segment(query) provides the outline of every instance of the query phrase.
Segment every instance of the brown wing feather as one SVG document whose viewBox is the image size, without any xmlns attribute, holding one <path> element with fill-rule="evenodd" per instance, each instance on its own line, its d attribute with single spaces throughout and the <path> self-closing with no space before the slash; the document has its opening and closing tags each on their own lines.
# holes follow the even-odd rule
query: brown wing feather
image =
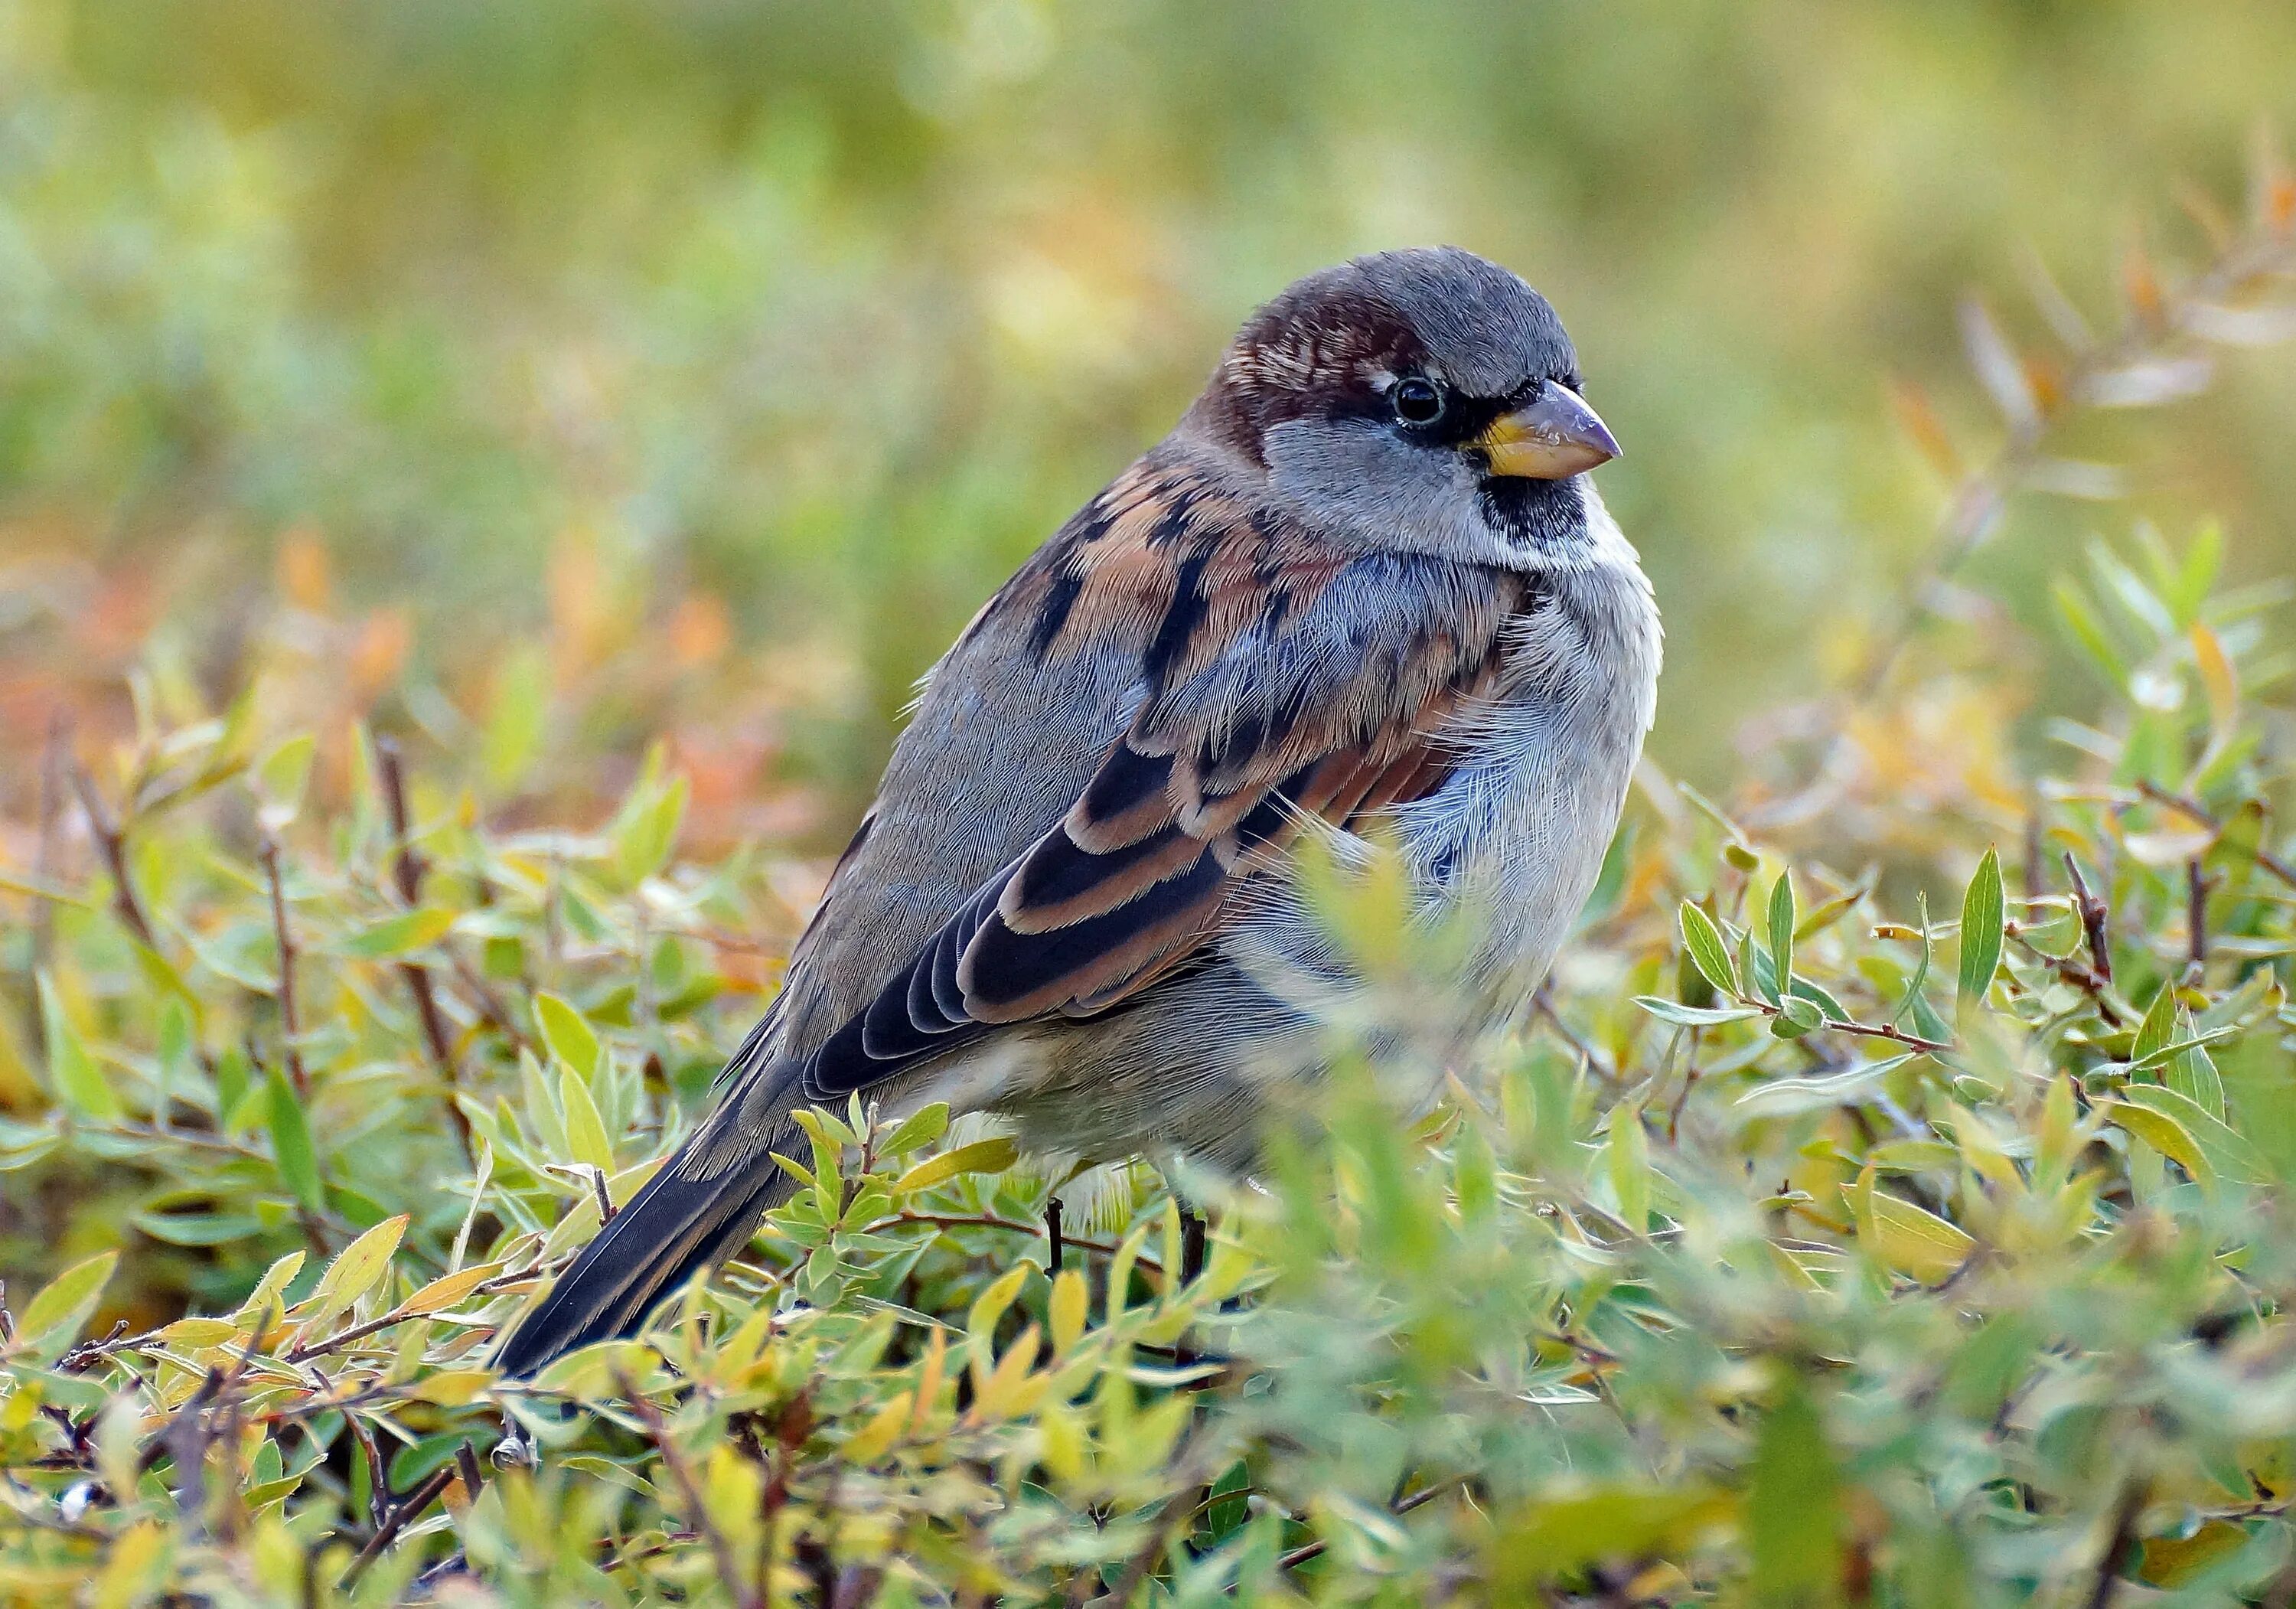
<svg viewBox="0 0 2296 1609">
<path fill-rule="evenodd" d="M 1129 596 L 1152 589 L 1165 601 L 1140 653 L 1147 697 L 1061 821 L 988 881 L 858 1014 L 809 1057 L 804 1088 L 816 1100 L 843 1095 L 1012 1022 L 1103 1011 L 1169 973 L 1218 932 L 1249 880 L 1267 872 L 1308 815 L 1341 825 L 1438 785 L 1451 762 L 1434 730 L 1488 678 L 1503 620 L 1521 601 L 1520 578 L 1438 562 L 1381 555 L 1335 562 L 1321 550 L 1286 564 L 1275 531 L 1222 512 L 1211 529 L 1120 519 L 1109 525 L 1110 560 L 1130 571 Z M 1078 587 L 1054 643 L 1092 598 L 1115 595 L 1093 575 Z M 1152 559 L 1164 564 L 1169 582 L 1143 580 Z"/>
</svg>

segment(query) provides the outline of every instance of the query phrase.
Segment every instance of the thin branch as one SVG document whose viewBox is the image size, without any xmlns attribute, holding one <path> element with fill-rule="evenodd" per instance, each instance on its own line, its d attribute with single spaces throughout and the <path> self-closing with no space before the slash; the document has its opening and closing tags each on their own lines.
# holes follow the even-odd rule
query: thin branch
<svg viewBox="0 0 2296 1609">
<path fill-rule="evenodd" d="M 674 1444 L 659 1408 L 619 1369 L 613 1376 L 617 1390 L 640 1419 L 663 1463 L 680 1491 L 693 1526 L 710 1547 L 720 1580 L 730 1597 L 743 1609 L 763 1609 L 759 1597 L 742 1578 L 732 1546 L 710 1515 L 693 1470 Z"/>
<path fill-rule="evenodd" d="M 2209 893 L 2216 880 L 2205 873 L 2202 860 L 2198 857 L 2189 859 L 2186 865 L 2188 936 L 2187 955 L 2189 966 L 2196 975 L 2205 967 L 2208 956 L 2208 936 L 2207 928 Z"/>
<path fill-rule="evenodd" d="M 428 1051 L 444 1085 L 444 1104 L 455 1129 L 466 1160 L 475 1166 L 474 1142 L 470 1122 L 456 1099 L 459 1078 L 451 1035 L 439 1006 L 428 968 L 419 961 L 406 959 L 398 968 L 413 1000 Z M 394 844 L 393 875 L 399 899 L 410 910 L 419 906 L 425 864 L 412 846 L 411 820 L 400 749 L 395 739 L 385 736 L 376 739 L 379 775 Z"/>
<path fill-rule="evenodd" d="M 2096 1566 L 2090 1591 L 2085 1601 L 2087 1609 L 2108 1609 L 2120 1583 L 2119 1560 L 2134 1537 L 2136 1524 L 2149 1490 L 2146 1482 L 2131 1482 L 2115 1509 L 2112 1528 Z"/>
<path fill-rule="evenodd" d="M 159 947 L 153 929 L 138 899 L 128 868 L 126 828 L 104 800 L 95 780 L 85 765 L 75 760 L 72 768 L 75 784 L 88 825 L 113 882 L 112 907 L 117 916 L 146 948 L 157 951 Z"/>
<path fill-rule="evenodd" d="M 1450 1492 L 1463 1489 L 1471 1484 L 1472 1477 L 1462 1475 L 1447 1478 L 1390 1505 L 1390 1513 L 1399 1517 Z M 1294 1548 L 1282 1556 L 1278 1562 L 1280 1568 L 1289 1570 L 1321 1556 L 1330 1547 L 1327 1539 L 1321 1539 Z"/>
<path fill-rule="evenodd" d="M 297 954 L 289 925 L 282 881 L 279 848 L 275 838 L 266 833 L 258 853 L 267 882 L 279 969 L 277 999 L 281 1014 L 283 1052 L 290 1080 L 299 1099 L 308 1099 L 310 1083 L 299 1050 L 300 1030 L 295 983 Z"/>
<path fill-rule="evenodd" d="M 2176 810 L 2213 833 L 2223 832 L 2224 824 L 2221 818 L 2196 800 L 2185 795 L 2172 792 L 2148 780 L 2138 783 L 2139 792 L 2151 801 Z M 2290 887 L 2296 888 L 2296 867 L 2259 845 L 2253 855 L 2256 864 Z"/>
<path fill-rule="evenodd" d="M 390 1510 L 388 1519 L 351 1563 L 343 1579 L 346 1587 L 354 1584 L 414 1519 L 445 1491 L 458 1472 L 451 1465 L 437 1468 Z"/>
<path fill-rule="evenodd" d="M 2075 909 L 2082 926 L 2085 940 L 2090 955 L 2092 969 L 2104 985 L 2110 985 L 2113 980 L 2108 929 L 2110 908 L 2105 899 L 2092 893 L 2071 851 L 2066 850 L 2062 858 L 2073 887 Z"/>
</svg>

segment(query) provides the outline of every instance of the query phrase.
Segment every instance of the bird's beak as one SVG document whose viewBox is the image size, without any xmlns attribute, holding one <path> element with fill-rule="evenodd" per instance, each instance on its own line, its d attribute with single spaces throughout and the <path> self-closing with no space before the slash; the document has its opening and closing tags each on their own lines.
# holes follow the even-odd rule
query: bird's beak
<svg viewBox="0 0 2296 1609">
<path fill-rule="evenodd" d="M 1483 452 L 1492 475 L 1556 480 L 1584 472 L 1620 456 L 1620 447 L 1603 423 L 1582 398 L 1568 388 L 1548 380 L 1530 404 L 1500 417 L 1470 444 Z"/>
</svg>

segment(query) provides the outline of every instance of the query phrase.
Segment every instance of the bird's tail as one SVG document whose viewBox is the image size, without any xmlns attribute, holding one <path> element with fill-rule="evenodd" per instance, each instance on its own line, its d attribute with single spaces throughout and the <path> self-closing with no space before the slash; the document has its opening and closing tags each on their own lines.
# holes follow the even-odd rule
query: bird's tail
<svg viewBox="0 0 2296 1609">
<path fill-rule="evenodd" d="M 764 1212 L 788 1198 L 798 1182 L 774 1160 L 773 1152 L 795 1154 L 804 1137 L 779 1102 L 767 1104 L 764 1122 L 757 1122 L 758 1102 L 729 1088 L 717 1111 L 603 1227 L 556 1282 L 544 1301 L 528 1312 L 496 1350 L 493 1366 L 509 1378 L 529 1377 L 564 1353 L 592 1342 L 634 1334 L 659 1299 L 678 1289 L 693 1275 L 723 1261 L 744 1244 Z"/>
</svg>

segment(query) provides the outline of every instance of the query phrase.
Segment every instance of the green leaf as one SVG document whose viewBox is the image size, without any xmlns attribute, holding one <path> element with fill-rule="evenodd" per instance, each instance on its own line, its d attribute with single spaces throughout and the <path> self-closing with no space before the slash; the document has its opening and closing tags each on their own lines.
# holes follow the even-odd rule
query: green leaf
<svg viewBox="0 0 2296 1609">
<path fill-rule="evenodd" d="M 594 1080 L 603 1055 L 600 1038 L 585 1017 L 573 1006 L 556 995 L 542 991 L 536 995 L 534 1007 L 537 1028 L 546 1047 L 559 1060 L 579 1074 L 586 1083 Z"/>
<path fill-rule="evenodd" d="M 2004 944 L 2005 901 L 1997 853 L 1988 847 L 1964 893 L 1960 936 L 1961 952 L 1956 1001 L 1957 1010 L 1964 1014 L 1982 1004 L 1998 968 Z"/>
<path fill-rule="evenodd" d="M 2198 1033 L 2189 1011 L 2178 1006 L 2177 1038 L 2184 1047 L 2168 1062 L 2162 1081 L 2169 1088 L 2186 1096 L 2221 1121 L 2226 1117 L 2224 1085 L 2216 1067 L 2204 1047 L 2209 1041 Z M 2226 1034 L 2233 1030 L 2228 1027 L 2216 1031 Z"/>
<path fill-rule="evenodd" d="M 2177 1008 L 2174 984 L 2164 982 L 2155 994 L 2134 1035 L 2129 1060 L 2135 1067 L 2148 1068 L 2155 1064 L 2173 1040 Z"/>
<path fill-rule="evenodd" d="M 1775 978 L 1780 990 L 1786 990 L 1792 977 L 1796 919 L 1795 900 L 1789 870 L 1782 870 L 1772 889 L 1767 909 L 1769 947 Z"/>
<path fill-rule="evenodd" d="M 2072 640 L 2091 661 L 2109 686 L 2117 690 L 2126 685 L 2130 671 L 2103 622 L 2079 586 L 2068 579 L 2059 579 L 2052 586 L 2052 600 L 2058 616 Z"/>
<path fill-rule="evenodd" d="M 2217 1183 L 2216 1173 L 2195 1138 L 2177 1119 L 2166 1112 L 2136 1102 L 2099 1101 L 2095 1107 L 2106 1119 L 2180 1164 L 2203 1189 L 2213 1190 Z"/>
<path fill-rule="evenodd" d="M 599 1169 L 611 1176 L 614 1169 L 611 1143 L 590 1090 L 572 1067 L 562 1067 L 557 1088 L 563 1114 L 569 1153 L 573 1161 Z"/>
<path fill-rule="evenodd" d="M 1763 1419 L 1758 1438 L 1744 1522 L 1755 1601 L 1776 1605 L 1832 1602 L 1841 1571 L 1839 1548 L 1842 1483 L 1820 1418 L 1800 1377 L 1788 1375 L 1778 1399 Z"/>
<path fill-rule="evenodd" d="M 655 792 L 644 803 L 631 810 L 618 825 L 613 835 L 613 866 L 623 886 L 634 886 L 662 867 L 673 850 L 688 800 L 689 787 L 686 778 L 679 775 Z"/>
<path fill-rule="evenodd" d="M 358 959 L 379 959 L 401 956 L 436 943 L 450 931 L 455 919 L 454 911 L 440 907 L 424 907 L 400 913 L 380 920 L 342 941 L 339 947 L 342 954 Z"/>
<path fill-rule="evenodd" d="M 250 776 L 259 801 L 258 818 L 267 830 L 275 833 L 292 821 L 299 813 L 316 751 L 316 739 L 305 733 L 282 742 L 258 763 Z"/>
<path fill-rule="evenodd" d="M 1640 996 L 1634 997 L 1634 1004 L 1661 1020 L 1678 1026 L 1697 1027 L 1716 1025 L 1755 1018 L 1763 1014 L 1759 1008 L 1751 1006 L 1726 1007 L 1695 1007 L 1658 997 Z"/>
<path fill-rule="evenodd" d="M 388 1276 L 392 1258 L 409 1222 L 408 1216 L 402 1214 L 387 1219 L 363 1234 L 333 1260 L 323 1274 L 311 1299 L 312 1310 L 304 1322 L 314 1326 L 348 1309 Z"/>
<path fill-rule="evenodd" d="M 291 1084 L 283 1071 L 275 1066 L 267 1072 L 268 1124 L 279 1172 L 295 1198 L 312 1211 L 324 1210 L 325 1203 L 318 1161 L 306 1112 Z"/>
<path fill-rule="evenodd" d="M 126 1113 L 118 1097 L 71 1026 L 48 973 L 44 970 L 37 975 L 37 987 L 46 1046 L 49 1074 L 55 1094 L 74 1111 L 93 1121 L 105 1123 L 120 1121 Z"/>
<path fill-rule="evenodd" d="M 1770 1025 L 1775 1037 L 1785 1039 L 1797 1039 L 1823 1026 L 1824 1017 L 1820 1007 L 1814 1002 L 1799 996 L 1789 996 L 1782 1001 L 1779 1013 Z"/>
<path fill-rule="evenodd" d="M 1636 1236 L 1647 1233 L 1651 1186 L 1647 1137 L 1642 1124 L 1640 1105 L 1628 1102 L 1613 1110 L 1606 1151 L 1608 1174 L 1623 1222 Z"/>
<path fill-rule="evenodd" d="M 2186 1095 L 2164 1086 L 2132 1083 L 2122 1091 L 2126 1102 L 2172 1118 L 2189 1135 L 2218 1176 L 2239 1182 L 2255 1184 L 2267 1182 L 2271 1170 L 2255 1145 Z"/>
<path fill-rule="evenodd" d="M 1700 906 L 1685 900 L 1679 907 L 1679 926 L 1686 951 L 1699 973 L 1716 989 L 1733 997 L 1740 992 L 1728 956 L 1727 946 L 1711 917 Z"/>
<path fill-rule="evenodd" d="M 935 1102 L 919 1109 L 902 1121 L 880 1146 L 880 1154 L 888 1157 L 898 1157 L 936 1143 L 947 1131 L 950 1115 L 947 1102 Z"/>
<path fill-rule="evenodd" d="M 497 792 L 510 790 L 521 781 L 539 752 L 545 731 L 550 692 L 550 669 L 546 651 L 538 644 L 529 644 L 515 651 L 502 667 L 480 742 L 480 761 L 486 784 Z"/>
<path fill-rule="evenodd" d="M 52 1359 L 70 1347 L 95 1309 L 103 1289 L 119 1260 L 119 1252 L 113 1250 L 99 1253 L 68 1268 L 35 1295 L 17 1319 L 17 1343 L 41 1357 Z"/>
<path fill-rule="evenodd" d="M 1001 1137 L 976 1142 L 934 1156 L 908 1170 L 893 1186 L 896 1195 L 924 1189 L 966 1173 L 1000 1172 L 1013 1166 L 1018 1156 L 1018 1147 L 1011 1138 Z"/>
</svg>

